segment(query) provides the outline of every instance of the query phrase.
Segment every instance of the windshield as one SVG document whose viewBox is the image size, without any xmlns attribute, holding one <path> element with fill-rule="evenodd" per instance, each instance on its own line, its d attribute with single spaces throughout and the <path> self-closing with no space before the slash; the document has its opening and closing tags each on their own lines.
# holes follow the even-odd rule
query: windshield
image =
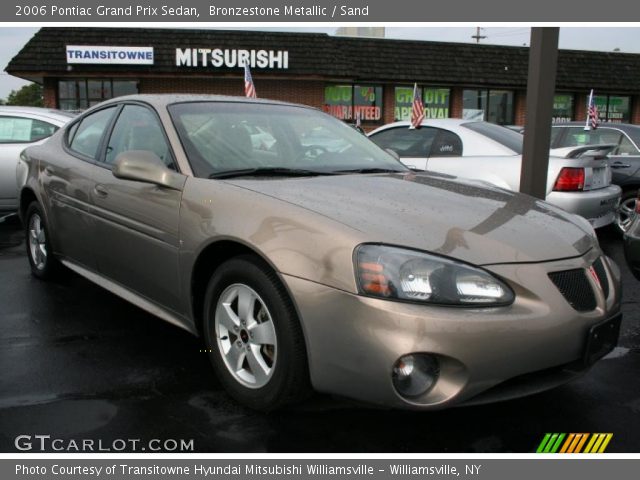
<svg viewBox="0 0 640 480">
<path fill-rule="evenodd" d="M 496 142 L 508 148 L 518 154 L 523 154 L 523 135 L 508 128 L 486 122 L 470 122 L 462 124 L 462 126 L 483 135 Z"/>
<path fill-rule="evenodd" d="M 310 172 L 327 173 L 351 170 L 356 171 L 379 170 L 408 171 L 401 163 L 354 129 L 333 117 L 312 109 L 292 106 L 249 103 L 199 102 L 172 104 L 169 111 L 195 175 L 202 178 L 213 177 L 224 172 L 252 169 L 268 170 L 275 169 L 281 174 L 288 169 L 303 170 Z"/>
</svg>

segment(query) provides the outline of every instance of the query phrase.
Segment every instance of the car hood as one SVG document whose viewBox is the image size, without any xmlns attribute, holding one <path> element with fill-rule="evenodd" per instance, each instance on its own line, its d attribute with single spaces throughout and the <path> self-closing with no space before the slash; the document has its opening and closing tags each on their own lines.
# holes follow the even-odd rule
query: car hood
<svg viewBox="0 0 640 480">
<path fill-rule="evenodd" d="M 295 205 L 343 224 L 360 233 L 358 241 L 398 245 L 442 254 L 480 265 L 503 263 L 538 262 L 580 256 L 596 245 L 589 226 L 576 217 L 530 196 L 514 193 L 472 181 L 466 181 L 438 175 L 409 173 L 325 176 L 278 179 L 235 179 L 226 181 L 237 186 Z"/>
</svg>

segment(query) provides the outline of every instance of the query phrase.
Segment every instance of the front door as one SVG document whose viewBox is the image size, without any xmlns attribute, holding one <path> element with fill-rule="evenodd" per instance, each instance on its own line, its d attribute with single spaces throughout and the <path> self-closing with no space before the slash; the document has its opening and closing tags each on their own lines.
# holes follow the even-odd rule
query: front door
<svg viewBox="0 0 640 480">
<path fill-rule="evenodd" d="M 138 104 L 127 104 L 122 109 L 116 121 L 106 145 L 100 168 L 96 169 L 95 184 L 92 194 L 97 225 L 98 243 L 96 254 L 100 273 L 123 286 L 168 309 L 179 312 L 180 287 L 178 278 L 179 230 L 179 214 L 182 192 L 157 186 L 152 184 L 116 178 L 112 173 L 113 164 L 120 153 L 132 150 L 144 150 L 153 152 L 171 169 L 176 169 L 170 147 L 158 117 L 150 107 Z"/>
</svg>

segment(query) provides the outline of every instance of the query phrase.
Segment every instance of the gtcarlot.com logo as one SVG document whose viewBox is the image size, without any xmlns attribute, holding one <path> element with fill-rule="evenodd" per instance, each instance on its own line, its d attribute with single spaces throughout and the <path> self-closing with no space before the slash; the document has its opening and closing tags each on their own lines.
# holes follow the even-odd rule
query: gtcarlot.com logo
<svg viewBox="0 0 640 480">
<path fill-rule="evenodd" d="M 50 435 L 20 435 L 15 438 L 14 444 L 16 449 L 22 451 L 63 452 L 138 452 L 142 451 L 159 452 L 194 452 L 194 440 L 176 439 L 152 439 L 145 441 L 138 438 L 120 438 L 107 441 L 90 439 L 70 439 L 54 438 Z"/>
</svg>

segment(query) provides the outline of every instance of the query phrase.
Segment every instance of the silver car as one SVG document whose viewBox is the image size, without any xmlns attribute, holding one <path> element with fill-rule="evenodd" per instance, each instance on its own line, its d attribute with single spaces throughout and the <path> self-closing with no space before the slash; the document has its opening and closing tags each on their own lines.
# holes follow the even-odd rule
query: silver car
<svg viewBox="0 0 640 480">
<path fill-rule="evenodd" d="M 15 212 L 18 208 L 18 190 L 16 180 L 16 171 L 21 151 L 26 147 L 33 144 L 41 143 L 72 118 L 72 115 L 56 110 L 34 107 L 22 107 L 0 106 L 0 214 Z"/>
<path fill-rule="evenodd" d="M 616 345 L 620 323 L 620 275 L 617 266 L 602 253 L 590 223 L 534 198 L 437 174 L 414 173 L 353 128 L 315 109 L 277 102 L 213 96 L 138 96 L 114 99 L 92 108 L 41 145 L 27 149 L 23 158 L 29 169 L 20 204 L 32 274 L 41 279 L 53 279 L 63 265 L 162 319 L 202 337 L 215 372 L 230 395 L 248 407 L 269 411 L 304 398 L 313 390 L 398 408 L 431 409 L 511 398 L 548 389 L 583 374 Z M 255 145 L 248 131 L 255 126 L 275 140 L 268 150 Z M 321 138 L 324 148 L 309 141 Z"/>
<path fill-rule="evenodd" d="M 445 173 L 461 177 L 476 179 L 513 191 L 519 191 L 523 136 L 507 128 L 486 122 L 457 119 L 424 120 L 422 128 L 409 130 L 409 122 L 398 122 L 381 127 L 370 133 L 370 138 L 379 146 L 395 151 L 405 164 L 418 169 Z M 611 224 L 616 220 L 616 207 L 620 201 L 622 190 L 611 182 L 611 169 L 605 157 L 606 153 L 586 147 L 558 150 L 549 159 L 546 195 L 546 201 L 567 211 L 585 217 L 596 229 Z"/>
</svg>

